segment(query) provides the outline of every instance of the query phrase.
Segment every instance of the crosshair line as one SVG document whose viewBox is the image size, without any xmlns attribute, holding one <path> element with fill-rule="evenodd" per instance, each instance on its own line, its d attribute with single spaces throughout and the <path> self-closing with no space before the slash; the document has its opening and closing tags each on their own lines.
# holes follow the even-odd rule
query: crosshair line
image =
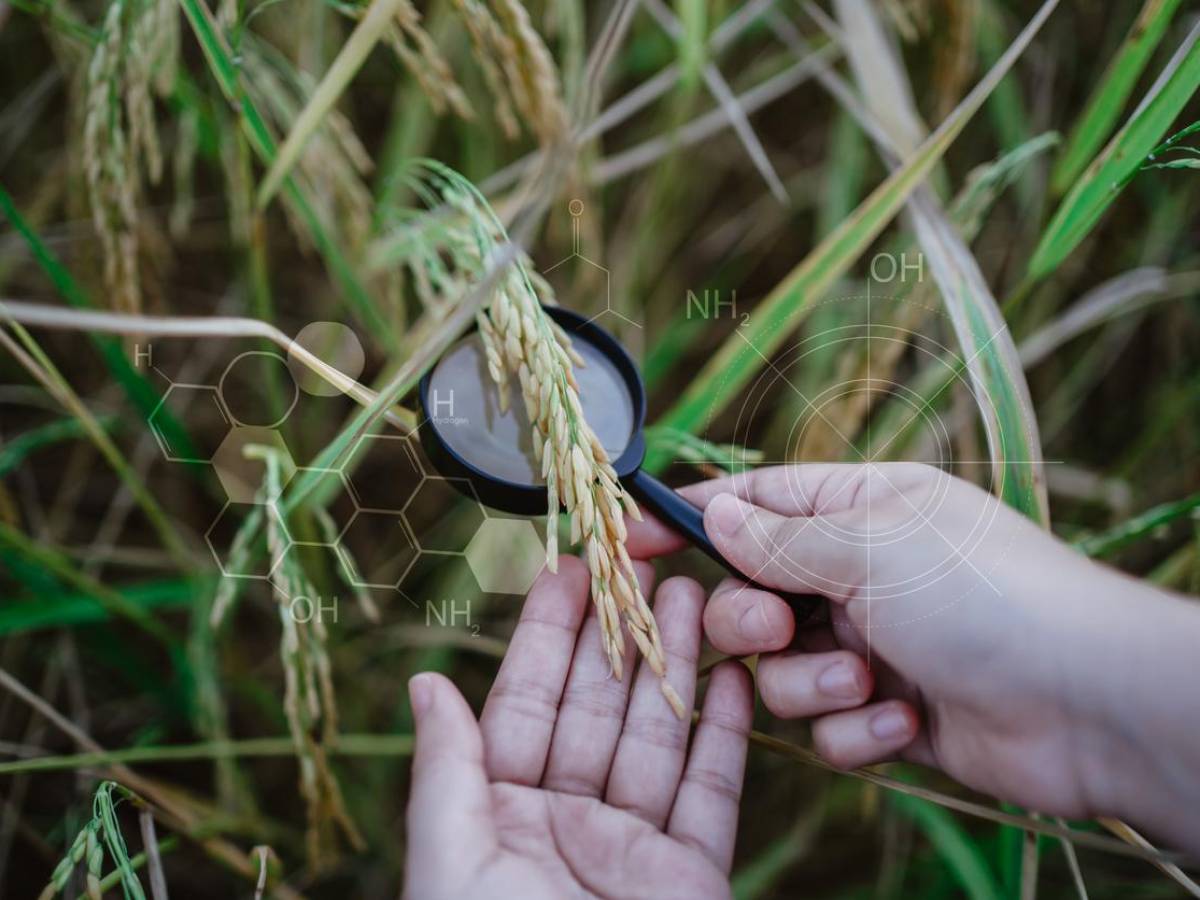
<svg viewBox="0 0 1200 900">
<path fill-rule="evenodd" d="M 954 384 L 954 379 L 950 379 L 935 391 L 933 395 L 923 402 L 917 412 L 906 421 L 903 427 L 897 430 L 885 443 L 872 454 L 872 459 L 875 459 L 904 433 L 922 416 L 950 385 Z M 982 353 L 1006 330 L 1007 326 L 1003 323 L 1000 328 L 993 332 L 989 339 L 962 363 L 961 369 L 969 374 L 969 366 Z"/>
<path fill-rule="evenodd" d="M 868 472 L 873 471 L 881 477 L 892 489 L 913 511 L 918 517 L 934 531 L 951 550 L 979 576 L 998 597 L 1003 597 L 1002 593 L 988 577 L 978 569 L 962 551 L 935 525 L 931 519 L 927 516 L 901 491 L 882 473 L 874 463 L 868 463 Z M 870 542 L 868 538 L 868 551 L 869 553 Z"/>
<path fill-rule="evenodd" d="M 806 405 L 810 409 L 842 440 L 844 444 L 865 462 L 869 461 L 837 427 L 800 391 L 774 363 L 767 357 L 738 329 L 733 330 L 763 361 Z"/>
</svg>

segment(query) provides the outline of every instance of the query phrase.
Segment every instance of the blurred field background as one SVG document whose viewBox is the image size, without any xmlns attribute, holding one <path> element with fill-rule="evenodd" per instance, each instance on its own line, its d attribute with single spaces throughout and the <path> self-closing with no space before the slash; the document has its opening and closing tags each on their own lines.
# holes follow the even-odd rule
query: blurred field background
<svg viewBox="0 0 1200 900">
<path fill-rule="evenodd" d="M 481 704 L 519 609 L 518 595 L 483 591 L 463 554 L 485 513 L 435 479 L 413 438 L 415 380 L 466 326 L 506 256 L 468 247 L 413 161 L 434 158 L 477 184 L 515 240 L 544 297 L 601 318 L 643 363 L 650 401 L 651 465 L 677 484 L 761 460 L 850 458 L 839 441 L 810 422 L 779 368 L 860 446 L 897 458 L 997 459 L 996 466 L 949 463 L 1091 554 L 1164 585 L 1200 594 L 1200 192 L 1197 6 L 1177 0 L 1039 3 L 990 0 L 701 1 L 269 0 L 8 0 L 0 8 L 0 520 L 0 896 L 81 896 L 89 869 L 105 891 L 150 896 L 160 870 L 173 898 L 251 896 L 264 871 L 267 897 L 395 897 L 402 880 L 409 718 L 404 682 L 416 670 L 442 669 Z M 734 884 L 737 897 L 1168 898 L 1196 893 L 1195 884 L 1118 826 L 1036 819 L 910 766 L 842 776 L 813 764 L 804 726 L 761 719 L 750 758 Z M 335 355 L 379 400 L 324 391 L 301 366 L 285 367 L 286 341 L 317 321 L 345 324 Z M 168 338 L 135 321 L 104 335 L 79 317 L 96 310 L 132 315 L 240 317 L 215 335 L 185 322 Z M 231 418 L 275 433 L 266 461 L 213 466 Z M 294 616 L 294 597 L 338 598 L 336 618 Z M 718 577 L 708 561 L 688 553 L 660 568 Z M 923 260 L 923 281 L 884 278 L 900 257 Z M 914 402 L 933 414 L 906 428 Z"/>
</svg>

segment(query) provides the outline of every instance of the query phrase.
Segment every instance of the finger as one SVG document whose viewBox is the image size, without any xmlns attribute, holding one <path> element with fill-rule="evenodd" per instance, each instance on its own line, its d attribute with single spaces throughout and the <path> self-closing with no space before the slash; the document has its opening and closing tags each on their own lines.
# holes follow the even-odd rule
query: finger
<svg viewBox="0 0 1200 900">
<path fill-rule="evenodd" d="M 904 701 L 892 700 L 824 716 L 814 722 L 812 732 L 815 749 L 830 764 L 841 769 L 850 769 L 882 762 L 892 758 L 911 743 L 919 732 L 919 719 L 913 707 Z"/>
<path fill-rule="evenodd" d="M 666 823 L 683 769 L 691 722 L 690 718 L 680 719 L 662 695 L 659 677 L 644 663 L 639 668 L 608 782 L 606 803 L 628 810 L 661 829 Z M 660 630 L 670 684 L 676 690 L 686 709 L 691 710 L 695 692 L 697 662 L 700 650 L 704 593 L 699 584 L 689 578 L 673 577 L 662 584 L 655 599 L 654 611 Z"/>
<path fill-rule="evenodd" d="M 873 677 L 860 656 L 845 649 L 826 653 L 788 653 L 760 657 L 756 671 L 757 687 L 765 705 L 774 715 L 785 718 L 805 718 L 857 707 L 867 701 L 874 688 Z"/>
<path fill-rule="evenodd" d="M 708 503 L 704 518 L 705 530 L 719 552 L 749 579 L 770 588 L 795 593 L 820 593 L 836 601 L 846 602 L 866 579 L 867 553 L 858 513 L 846 512 L 825 516 L 787 517 L 747 503 L 730 494 L 719 494 Z"/>
<path fill-rule="evenodd" d="M 561 702 L 542 786 L 552 790 L 600 798 L 603 793 L 624 720 L 632 676 L 628 673 L 619 681 L 613 677 L 609 661 L 603 650 L 599 621 L 592 608 L 578 637 L 573 661 Z M 634 566 L 643 594 L 649 596 L 653 588 L 654 575 L 652 565 L 636 561 Z M 622 631 L 627 660 L 635 659 L 633 641 Z"/>
<path fill-rule="evenodd" d="M 627 531 L 626 548 L 631 557 L 635 559 L 651 559 L 681 550 L 688 546 L 688 541 L 643 507 L 641 511 L 642 517 L 640 521 L 626 515 L 625 522 Z"/>
<path fill-rule="evenodd" d="M 558 574 L 543 571 L 529 592 L 518 624 L 485 705 L 480 723 L 486 750 L 487 771 L 492 780 L 535 786 L 541 782 L 563 688 L 588 600 L 590 577 L 585 564 L 578 558 L 560 555 Z"/>
<path fill-rule="evenodd" d="M 431 673 L 417 674 L 408 684 L 416 729 L 410 795 L 407 813 L 407 874 L 411 896 L 425 896 L 448 889 L 457 873 L 473 871 L 496 850 L 497 841 L 490 806 L 489 784 L 484 766 L 482 736 L 471 710 L 455 686 L 443 676 Z"/>
<path fill-rule="evenodd" d="M 678 493 L 703 510 L 712 499 L 723 493 L 731 493 L 746 501 L 785 516 L 811 516 L 848 510 L 861 495 L 858 489 L 866 478 L 864 466 L 845 464 L 797 464 L 759 469 L 697 483 L 680 488 Z M 649 559 L 675 552 L 688 546 L 688 541 L 644 509 L 642 522 L 626 517 L 628 535 L 627 550 L 635 559 Z"/>
<path fill-rule="evenodd" d="M 782 599 L 772 593 L 747 586 L 741 579 L 726 578 L 716 587 L 704 611 L 704 628 L 707 638 L 717 650 L 730 655 L 744 656 L 783 649 L 791 642 L 795 629 L 795 620 L 790 608 Z"/>
<path fill-rule="evenodd" d="M 853 508 L 861 498 L 860 490 L 866 480 L 866 466 L 856 464 L 820 464 L 807 463 L 768 467 L 697 483 L 680 489 L 680 493 L 691 502 L 703 509 L 713 499 L 723 493 L 730 493 L 747 502 L 784 516 L 809 516 L 833 514 Z"/>
<path fill-rule="evenodd" d="M 728 873 L 731 868 L 749 732 L 753 713 L 753 695 L 749 672 L 741 663 L 731 661 L 720 664 L 712 673 L 692 747 L 666 831 L 673 837 L 698 848 L 723 872 Z"/>
</svg>

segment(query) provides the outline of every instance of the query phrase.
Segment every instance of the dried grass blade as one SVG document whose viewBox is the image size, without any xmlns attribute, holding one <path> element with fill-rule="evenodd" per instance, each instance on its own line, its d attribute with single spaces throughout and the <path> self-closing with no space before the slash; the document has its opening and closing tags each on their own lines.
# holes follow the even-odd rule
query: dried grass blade
<svg viewBox="0 0 1200 900">
<path fill-rule="evenodd" d="M 397 13 L 406 0 L 373 0 L 366 12 L 355 28 L 296 120 L 291 131 L 278 149 L 268 171 L 261 182 L 257 195 L 257 205 L 260 210 L 265 208 L 276 193 L 302 152 L 307 141 L 320 126 L 325 116 L 335 104 L 374 47 L 382 38 L 395 21 Z"/>
<path fill-rule="evenodd" d="M 647 10 L 667 33 L 684 47 L 684 78 L 686 82 L 689 65 L 697 66 L 708 89 L 726 116 L 754 165 L 767 184 L 774 197 L 782 204 L 789 205 L 790 199 L 761 142 L 755 133 L 743 108 L 717 67 L 711 63 L 704 62 L 704 12 L 702 3 L 687 3 L 682 7 L 689 12 L 689 20 L 686 24 L 678 18 L 659 0 L 645 0 Z M 694 30 L 700 28 L 698 41 Z"/>
<path fill-rule="evenodd" d="M 1144 840 L 1130 843 L 1008 812 L 976 802 L 908 783 L 871 768 L 836 770 L 813 751 L 759 731 L 751 731 L 749 737 L 751 743 L 768 751 L 807 765 L 879 786 L 888 790 L 984 820 L 1068 841 L 1077 846 L 1121 856 L 1145 860 L 1157 865 L 1177 868 L 1176 861 L 1182 860 L 1182 856 L 1158 850 Z"/>
<path fill-rule="evenodd" d="M 1049 515 L 1040 440 L 1028 388 L 1010 331 L 973 255 L 929 188 L 922 186 L 906 204 L 921 247 L 926 255 L 950 316 L 983 421 L 993 466 L 993 486 L 999 496 L 1043 525 L 1048 525 Z M 861 0 L 838 0 L 847 50 L 871 113 L 887 134 L 893 146 L 905 151 L 921 137 L 923 129 L 915 108 L 908 77 L 872 7 Z"/>
</svg>

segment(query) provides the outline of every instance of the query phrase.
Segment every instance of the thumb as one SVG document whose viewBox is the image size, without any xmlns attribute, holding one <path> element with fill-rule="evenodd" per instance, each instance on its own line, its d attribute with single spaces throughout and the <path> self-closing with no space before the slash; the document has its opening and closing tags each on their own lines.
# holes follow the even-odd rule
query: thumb
<svg viewBox="0 0 1200 900">
<path fill-rule="evenodd" d="M 784 516 L 744 501 L 729 493 L 722 493 L 713 498 L 705 508 L 704 523 L 706 532 L 721 555 L 748 579 L 770 588 L 791 593 L 818 593 L 842 603 L 866 580 L 868 560 L 866 534 L 858 524 L 857 512 L 850 510 L 825 516 Z"/>
<path fill-rule="evenodd" d="M 415 725 L 415 742 L 407 820 L 406 897 L 428 897 L 453 893 L 456 877 L 476 871 L 496 846 L 496 835 L 490 805 L 489 784 L 484 767 L 482 736 L 474 714 L 454 684 L 442 675 L 422 672 L 408 682 Z"/>
</svg>

